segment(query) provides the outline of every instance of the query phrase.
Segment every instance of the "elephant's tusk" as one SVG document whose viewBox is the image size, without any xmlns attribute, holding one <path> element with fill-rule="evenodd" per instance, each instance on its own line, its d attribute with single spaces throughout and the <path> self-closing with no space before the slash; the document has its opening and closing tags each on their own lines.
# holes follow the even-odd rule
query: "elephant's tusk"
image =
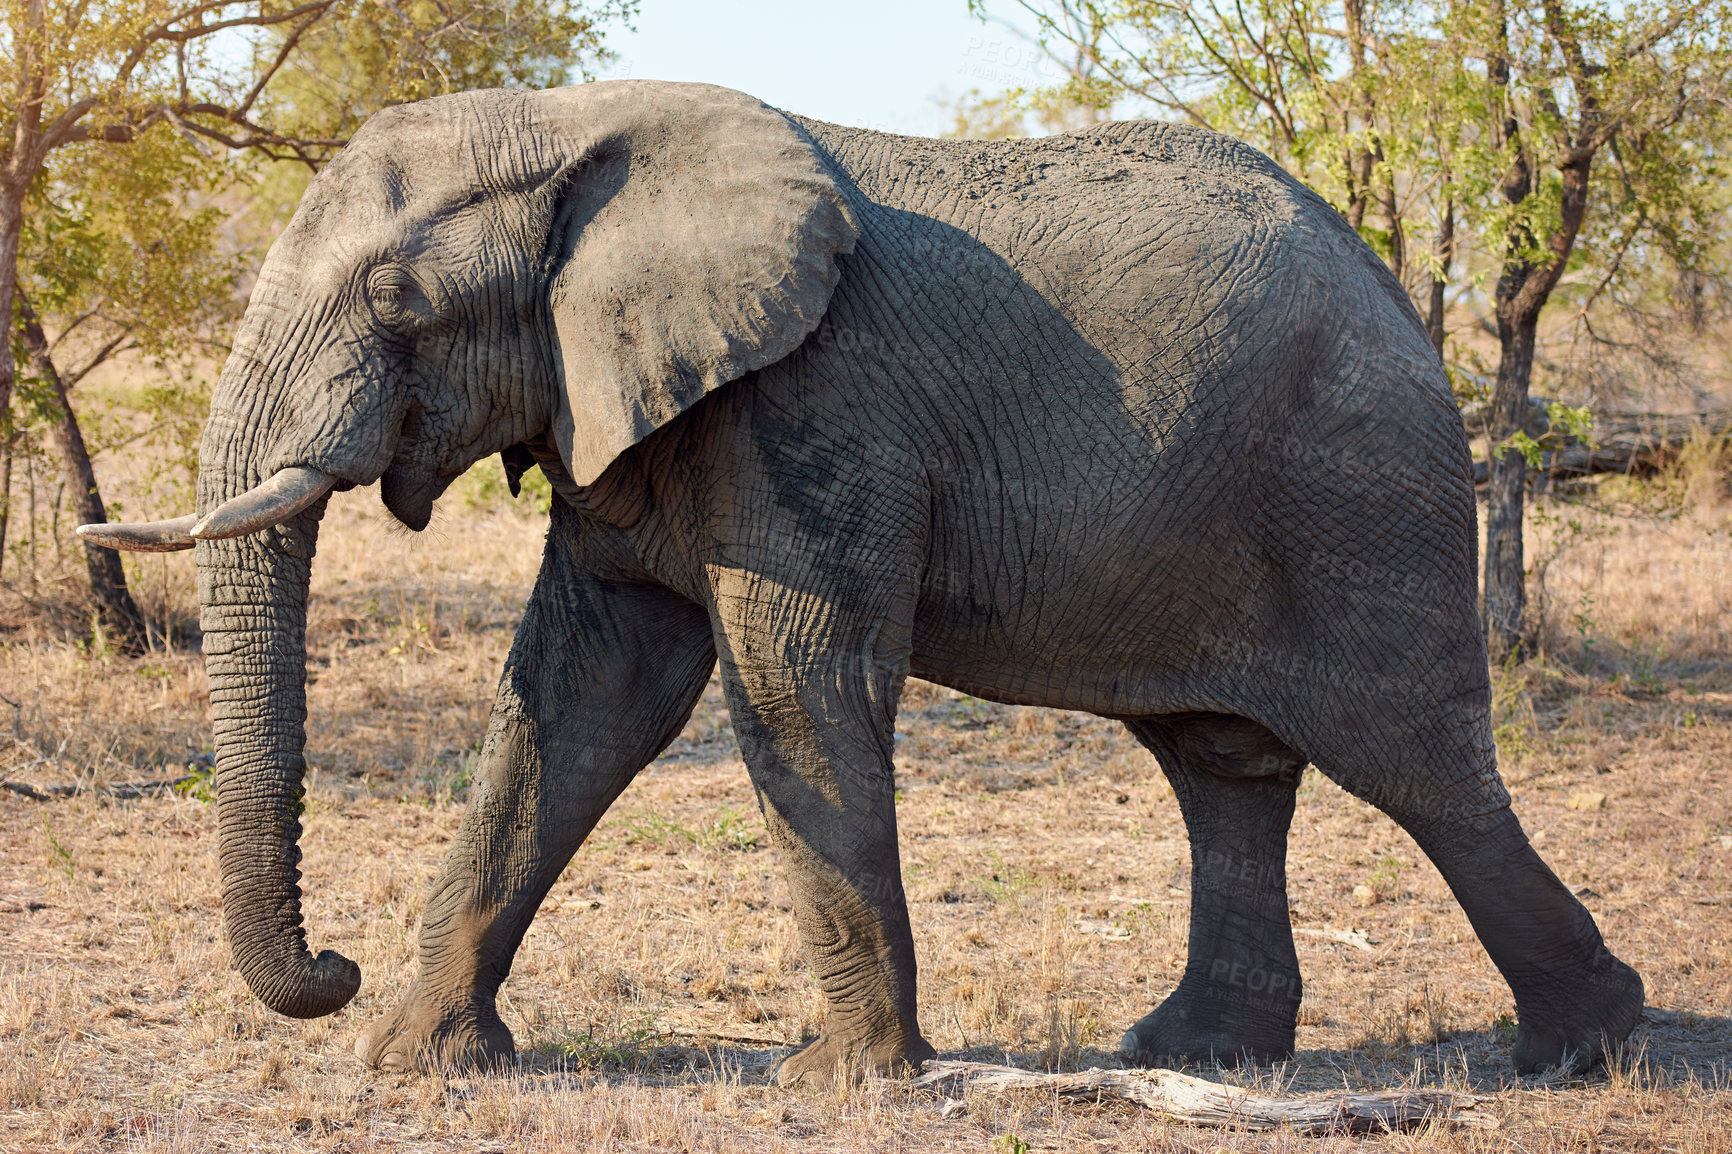
<svg viewBox="0 0 1732 1154">
<path fill-rule="evenodd" d="M 331 491 L 337 479 L 318 469 L 307 466 L 293 466 L 281 470 L 262 484 L 225 502 L 191 527 L 190 537 L 203 540 L 223 539 L 247 535 L 280 524 L 307 508 Z"/>
<path fill-rule="evenodd" d="M 178 518 L 144 523 L 97 523 L 78 526 L 75 531 L 80 538 L 90 544 L 122 551 L 165 552 L 191 549 L 195 543 L 190 531 L 198 520 L 195 513 Z"/>
</svg>

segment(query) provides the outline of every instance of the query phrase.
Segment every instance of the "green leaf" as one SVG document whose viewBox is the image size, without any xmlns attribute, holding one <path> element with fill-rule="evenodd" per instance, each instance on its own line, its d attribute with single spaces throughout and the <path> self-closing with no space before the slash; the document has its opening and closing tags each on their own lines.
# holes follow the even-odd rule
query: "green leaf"
<svg viewBox="0 0 1732 1154">
<path fill-rule="evenodd" d="M 1500 447 L 1501 451 L 1515 451 L 1521 454 L 1529 468 L 1538 468 L 1542 462 L 1543 447 L 1540 442 L 1532 437 L 1524 431 L 1517 431 L 1505 440 Z"/>
</svg>

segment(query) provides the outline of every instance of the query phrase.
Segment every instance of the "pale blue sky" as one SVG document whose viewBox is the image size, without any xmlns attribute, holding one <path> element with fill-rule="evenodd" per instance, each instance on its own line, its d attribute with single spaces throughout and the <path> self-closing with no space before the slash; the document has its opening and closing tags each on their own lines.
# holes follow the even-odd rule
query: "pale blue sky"
<svg viewBox="0 0 1732 1154">
<path fill-rule="evenodd" d="M 1046 81 L 1030 46 L 1000 24 L 983 24 L 969 16 L 966 0 L 876 0 L 855 4 L 807 0 L 643 0 L 634 32 L 612 29 L 607 42 L 622 58 L 605 76 L 708 82 L 742 90 L 786 111 L 838 123 L 916 135 L 933 135 L 949 126 L 935 96 L 956 96 L 976 87 L 989 93 Z M 1000 0 L 991 7 L 998 16 L 1025 15 L 1013 0 Z"/>
</svg>

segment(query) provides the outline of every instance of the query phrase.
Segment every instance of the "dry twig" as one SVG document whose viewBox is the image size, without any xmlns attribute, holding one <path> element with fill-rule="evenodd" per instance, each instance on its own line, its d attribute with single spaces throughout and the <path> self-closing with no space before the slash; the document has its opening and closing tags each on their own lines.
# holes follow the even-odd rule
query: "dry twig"
<svg viewBox="0 0 1732 1154">
<path fill-rule="evenodd" d="M 1138 1104 L 1176 1122 L 1208 1126 L 1230 1126 L 1253 1130 L 1289 1127 L 1303 1134 L 1379 1131 L 1410 1129 L 1426 1123 L 1489 1128 L 1499 1125 L 1496 1119 L 1474 1108 L 1483 1098 L 1443 1090 L 1401 1090 L 1366 1093 L 1347 1092 L 1285 1097 L 1261 1095 L 1169 1070 L 1092 1069 L 1066 1074 L 1050 1074 L 991 1064 L 954 1061 L 928 1061 L 914 1084 L 925 1087 L 960 1079 L 965 1085 L 990 1091 L 1030 1089 L 1064 1097 L 1101 1099 L 1114 1098 Z"/>
<path fill-rule="evenodd" d="M 181 777 L 117 783 L 93 787 L 81 784 L 36 785 L 0 779 L 0 789 L 8 790 L 34 800 L 41 801 L 69 798 L 85 792 L 91 792 L 125 800 L 136 799 L 154 793 L 163 792 L 196 780 L 195 774 Z"/>
</svg>

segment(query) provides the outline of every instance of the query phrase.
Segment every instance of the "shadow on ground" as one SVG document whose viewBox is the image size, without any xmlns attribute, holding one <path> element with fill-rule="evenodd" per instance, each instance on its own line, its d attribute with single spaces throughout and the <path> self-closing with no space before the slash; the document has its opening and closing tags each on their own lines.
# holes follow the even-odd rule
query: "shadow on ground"
<svg viewBox="0 0 1732 1154">
<path fill-rule="evenodd" d="M 1630 1037 L 1619 1067 L 1574 1075 L 1545 1074 L 1518 1078 L 1508 1060 L 1512 1031 L 1503 1028 L 1457 1033 L 1430 1045 L 1371 1044 L 1353 1048 L 1302 1050 L 1289 1062 L 1273 1066 L 1239 1068 L 1200 1064 L 1183 1067 L 1188 1074 L 1266 1092 L 1319 1093 L 1346 1088 L 1359 1091 L 1395 1088 L 1434 1087 L 1493 1094 L 1513 1090 L 1564 1090 L 1624 1082 L 1646 1085 L 1692 1085 L 1715 1090 L 1732 1089 L 1732 1018 L 1649 1008 Z M 776 1067 L 800 1045 L 655 1045 L 638 1052 L 628 1069 L 608 1061 L 599 1070 L 560 1056 L 525 1052 L 517 1061 L 520 1071 L 552 1075 L 579 1070 L 624 1082 L 649 1077 L 678 1082 L 689 1077 L 711 1080 L 719 1077 L 744 1085 L 774 1083 Z M 1089 1047 L 1068 1051 L 1055 1066 L 1050 1049 L 977 1047 L 940 1053 L 940 1060 L 1002 1064 L 1024 1069 L 1069 1071 L 1124 1066 L 1116 1050 Z"/>
</svg>

